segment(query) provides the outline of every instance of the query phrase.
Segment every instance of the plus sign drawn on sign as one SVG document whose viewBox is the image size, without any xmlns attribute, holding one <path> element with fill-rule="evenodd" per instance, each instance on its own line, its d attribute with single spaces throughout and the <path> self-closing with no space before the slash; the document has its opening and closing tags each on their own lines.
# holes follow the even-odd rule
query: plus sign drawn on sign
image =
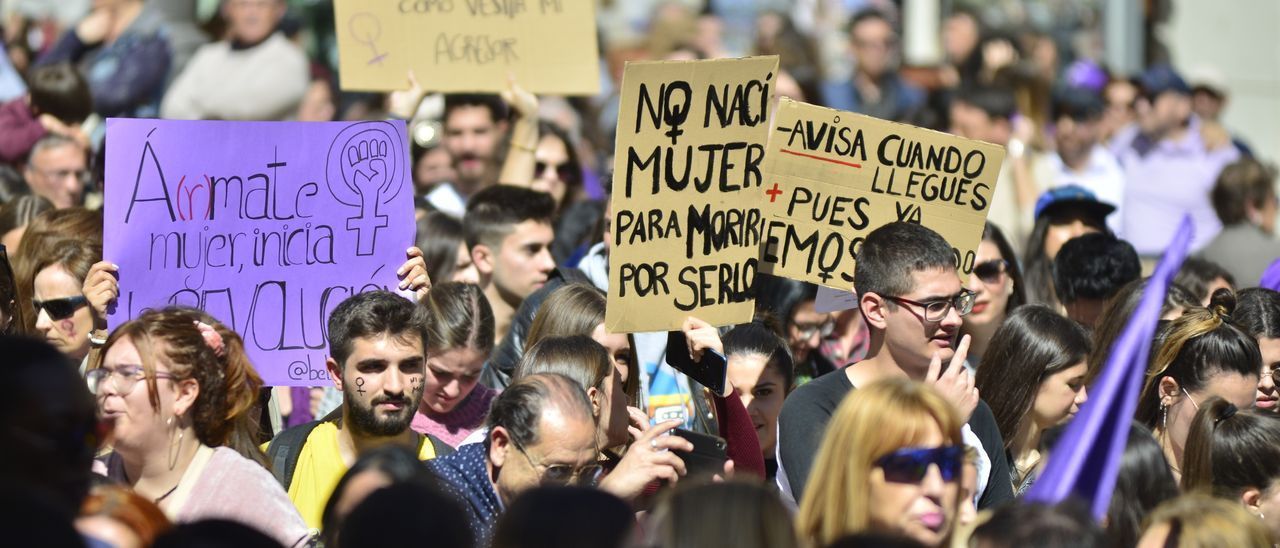
<svg viewBox="0 0 1280 548">
<path fill-rule="evenodd" d="M 776 201 L 777 196 L 783 193 L 779 188 L 778 184 L 776 182 L 772 188 L 766 191 L 765 193 L 770 196 L 770 202 L 772 203 Z"/>
</svg>

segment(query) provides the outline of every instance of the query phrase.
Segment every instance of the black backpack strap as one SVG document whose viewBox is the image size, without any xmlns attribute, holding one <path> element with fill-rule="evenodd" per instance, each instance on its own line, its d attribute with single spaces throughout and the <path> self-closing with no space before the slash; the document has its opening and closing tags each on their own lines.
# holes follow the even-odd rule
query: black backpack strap
<svg viewBox="0 0 1280 548">
<path fill-rule="evenodd" d="M 279 433 L 268 445 L 267 456 L 271 464 L 272 473 L 287 492 L 290 487 L 293 475 L 301 452 L 311 432 L 324 421 L 323 419 L 310 422 L 287 429 Z"/>
<path fill-rule="evenodd" d="M 435 436 L 430 434 L 425 434 L 428 441 L 432 446 L 435 454 L 435 458 L 438 458 L 446 456 L 455 452 L 455 449 Z"/>
</svg>

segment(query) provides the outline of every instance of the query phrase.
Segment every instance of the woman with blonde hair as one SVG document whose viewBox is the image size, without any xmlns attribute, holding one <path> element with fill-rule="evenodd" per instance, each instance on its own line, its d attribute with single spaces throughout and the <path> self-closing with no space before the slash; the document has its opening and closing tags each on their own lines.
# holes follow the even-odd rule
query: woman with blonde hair
<svg viewBox="0 0 1280 548">
<path fill-rule="evenodd" d="M 623 384 L 623 391 L 633 406 L 638 399 L 639 378 L 633 342 L 630 335 L 618 333 L 609 333 L 604 326 L 607 299 L 604 292 L 586 283 L 570 283 L 552 292 L 543 303 L 530 326 L 524 347 L 525 353 L 542 339 L 554 336 L 587 335 L 603 346 L 609 353 L 611 362 L 618 371 Z"/>
<path fill-rule="evenodd" d="M 1204 494 L 1189 494 L 1169 501 L 1159 506 L 1148 518 L 1146 530 L 1137 543 L 1138 548 L 1213 548 L 1227 546 L 1238 548 L 1263 548 L 1272 546 L 1263 523 L 1238 504 Z"/>
<path fill-rule="evenodd" d="M 842 401 L 831 420 L 816 459 L 808 489 L 804 493 L 796 523 L 800 536 L 815 545 L 824 546 L 848 534 L 870 531 L 903 535 L 931 547 L 949 543 L 958 512 L 965 448 L 961 432 L 963 420 L 947 400 L 931 386 L 897 378 L 877 381 L 852 393 Z"/>
</svg>

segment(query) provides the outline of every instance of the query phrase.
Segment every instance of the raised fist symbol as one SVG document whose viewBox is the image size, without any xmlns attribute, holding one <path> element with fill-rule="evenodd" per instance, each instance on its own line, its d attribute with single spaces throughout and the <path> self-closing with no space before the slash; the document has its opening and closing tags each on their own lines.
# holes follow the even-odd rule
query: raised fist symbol
<svg viewBox="0 0 1280 548">
<path fill-rule="evenodd" d="M 389 151 L 388 143 L 380 139 L 368 139 L 347 145 L 345 157 L 348 168 L 355 172 L 351 180 L 359 193 L 367 199 L 374 199 L 382 193 L 390 181 L 386 161 Z"/>
</svg>

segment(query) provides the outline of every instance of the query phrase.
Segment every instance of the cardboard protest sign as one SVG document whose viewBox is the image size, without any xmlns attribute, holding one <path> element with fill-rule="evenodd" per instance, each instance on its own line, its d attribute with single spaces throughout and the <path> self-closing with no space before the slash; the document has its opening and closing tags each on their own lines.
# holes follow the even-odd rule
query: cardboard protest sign
<svg viewBox="0 0 1280 548">
<path fill-rule="evenodd" d="M 893 221 L 917 222 L 941 234 L 953 247 L 957 269 L 965 281 L 971 273 L 1004 155 L 1003 147 L 929 130 L 784 99 L 780 101 L 764 164 L 765 187 L 760 195 L 765 224 L 759 267 L 762 272 L 850 291 L 857 251 L 866 233 Z"/>
<path fill-rule="evenodd" d="M 599 91 L 600 79 L 594 2 L 586 0 L 335 0 L 334 5 L 339 57 L 340 84 L 343 90 L 391 91 L 408 88 L 407 73 L 411 68 L 427 91 L 456 92 L 494 92 L 506 89 L 508 74 L 513 74 L 523 88 L 535 93 L 570 95 L 596 95 Z"/>
<path fill-rule="evenodd" d="M 626 66 L 621 93 L 613 180 L 609 294 L 606 323 L 609 332 L 677 331 L 687 316 L 694 315 L 716 326 L 750 321 L 755 301 L 748 296 L 756 274 L 761 222 L 758 197 L 773 82 L 778 70 L 777 56 L 740 59 L 630 63 Z"/>
<path fill-rule="evenodd" d="M 328 123 L 177 121 L 143 119 L 108 119 L 107 128 L 104 259 L 119 265 L 120 296 L 107 321 L 112 328 L 150 309 L 176 304 L 201 308 L 242 335 L 251 362 L 269 385 L 326 385 L 327 319 L 332 310 L 349 296 L 369 290 L 398 288 L 396 273 L 415 237 L 406 134 L 403 122 Z"/>
</svg>

